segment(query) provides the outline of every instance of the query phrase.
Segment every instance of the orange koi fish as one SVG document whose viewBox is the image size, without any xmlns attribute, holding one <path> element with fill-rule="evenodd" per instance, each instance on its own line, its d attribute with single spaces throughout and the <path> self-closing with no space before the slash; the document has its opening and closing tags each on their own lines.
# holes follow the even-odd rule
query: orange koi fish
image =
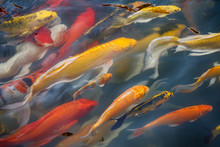
<svg viewBox="0 0 220 147">
<path fill-rule="evenodd" d="M 194 106 L 187 107 L 171 112 L 166 114 L 149 123 L 143 127 L 136 129 L 132 129 L 130 130 L 134 132 L 128 137 L 128 139 L 132 139 L 137 137 L 141 135 L 148 130 L 149 130 L 155 127 L 167 125 L 171 126 L 175 126 L 183 123 L 189 121 L 194 121 L 203 116 L 212 110 L 212 106 L 208 105 L 196 105 Z"/>
<path fill-rule="evenodd" d="M 91 69 L 99 66 L 109 61 L 113 58 L 122 54 L 131 49 L 136 45 L 137 41 L 133 39 L 127 38 L 122 37 L 109 42 L 94 47 L 82 53 L 72 57 L 67 58 L 67 59 L 60 62 L 51 68 L 45 73 L 39 77 L 31 87 L 31 89 L 29 95 L 27 95 L 27 99 L 23 102 L 13 104 L 3 107 L 7 109 L 15 108 L 19 107 L 29 102 L 35 94 L 39 92 L 48 87 L 58 83 L 58 82 L 71 81 L 75 79 L 80 77 L 82 74 Z"/>
<path fill-rule="evenodd" d="M 87 7 L 86 11 L 80 14 L 72 25 L 65 33 L 65 43 L 60 49 L 57 54 L 54 55 L 53 53 L 51 54 L 55 56 L 48 56 L 41 65 L 43 68 L 40 69 L 29 75 L 20 78 L 9 82 L 6 84 L 1 86 L 0 89 L 0 107 L 11 104 L 19 102 L 24 101 L 24 97 L 27 95 L 30 90 L 30 88 L 36 80 L 39 77 L 51 67 L 60 61 L 61 59 L 66 57 L 66 56 L 72 48 L 71 47 L 72 43 L 76 40 L 90 27 L 94 24 L 95 18 L 95 13 L 93 9 Z M 38 35 L 34 35 L 36 36 L 35 40 L 38 39 Z M 73 34 L 75 35 L 70 35 Z"/>
<path fill-rule="evenodd" d="M 93 125 L 87 135 L 83 136 L 82 138 L 86 137 L 90 135 L 95 135 L 95 131 L 100 128 L 100 127 L 111 119 L 112 119 L 117 116 L 124 112 L 131 106 L 134 104 L 138 104 L 143 97 L 148 93 L 149 89 L 147 86 L 141 85 L 137 85 L 139 86 L 134 86 L 130 88 L 124 92 L 114 100 L 112 104 L 105 110 L 99 118 L 97 122 Z"/>
<path fill-rule="evenodd" d="M 172 88 L 172 91 L 175 91 L 177 93 L 189 93 L 195 90 L 200 86 L 202 85 L 205 80 L 212 78 L 214 80 L 211 80 L 210 85 L 211 85 L 215 82 L 216 78 L 214 77 L 220 76 L 220 66 L 217 66 L 209 69 L 201 75 L 195 83 L 187 85 L 177 85 Z"/>
<path fill-rule="evenodd" d="M 97 85 L 101 87 L 104 86 L 105 82 L 106 83 L 111 79 L 112 75 L 111 73 L 107 73 L 105 74 L 104 74 L 96 78 L 81 88 L 73 94 L 73 98 L 76 99 L 78 95 L 79 95 L 84 92 L 91 89 L 95 88 L 96 84 Z"/>
<path fill-rule="evenodd" d="M 97 104 L 95 101 L 93 101 L 86 99 L 80 99 L 73 102 L 69 102 L 57 107 L 51 111 L 49 112 L 38 120 L 32 123 L 20 128 L 15 132 L 7 137 L 3 139 L 0 139 L 0 146 L 4 146 L 5 147 L 10 146 L 14 146 L 26 144 L 28 143 L 35 146 L 40 146 L 44 145 L 48 143 L 56 137 L 67 131 L 68 128 L 76 123 L 77 123 L 78 119 L 79 119 L 84 116 L 94 108 Z"/>
</svg>

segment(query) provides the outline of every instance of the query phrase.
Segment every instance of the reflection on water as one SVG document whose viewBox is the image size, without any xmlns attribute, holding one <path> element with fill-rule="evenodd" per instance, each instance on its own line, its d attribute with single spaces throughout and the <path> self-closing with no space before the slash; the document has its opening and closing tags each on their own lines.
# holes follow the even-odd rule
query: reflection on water
<svg viewBox="0 0 220 147">
<path fill-rule="evenodd" d="M 120 8 L 100 6 L 106 3 L 115 3 L 127 5 L 132 8 L 134 0 L 119 1 L 113 1 L 107 0 L 101 1 L 95 0 L 91 1 L 83 0 L 44 0 L 20 1 L 6 0 L 0 1 L 1 5 L 9 14 L 0 15 L 0 21 L 10 21 L 11 17 L 23 15 L 45 9 L 57 12 L 57 14 L 61 19 L 61 24 L 67 25 L 67 30 L 71 27 L 73 23 L 88 20 L 85 24 L 79 23 L 77 29 L 69 31 L 69 35 L 66 40 L 70 39 L 69 44 L 66 42 L 63 52 L 59 50 L 63 47 L 53 47 L 40 59 L 30 64 L 30 70 L 24 79 L 29 89 L 39 74 L 43 73 L 60 61 L 83 51 L 90 47 L 98 44 L 105 43 L 120 37 L 132 38 L 138 41 L 137 45 L 133 50 L 114 59 L 114 61 L 108 72 L 113 74 L 112 79 L 103 87 L 97 87 L 80 95 L 81 98 L 85 98 L 97 101 L 98 106 L 74 125 L 67 130 L 75 135 L 73 141 L 81 140 L 79 135 L 85 135 L 88 130 L 89 125 L 95 122 L 116 97 L 129 88 L 135 85 L 144 84 L 151 88 L 150 93 L 144 98 L 146 99 L 162 91 L 169 90 L 176 85 L 194 83 L 199 76 L 207 70 L 213 67 L 214 62 L 219 62 L 219 52 L 203 56 L 189 56 L 189 52 L 185 51 L 176 53 L 172 48 L 168 52 L 160 57 L 158 69 L 159 75 L 155 80 L 149 77 L 154 73 L 154 69 L 144 70 L 144 61 L 148 44 L 154 39 L 165 36 L 177 36 L 181 38 L 195 34 L 186 28 L 192 27 L 199 31 L 201 34 L 216 33 L 220 32 L 219 9 L 220 3 L 216 0 L 206 0 L 200 1 L 196 0 L 166 1 L 143 1 L 158 5 L 174 5 L 179 7 L 183 10 L 177 13 L 171 14 L 165 17 L 158 18 L 146 23 L 134 23 L 118 28 L 109 28 L 114 21 L 115 16 L 127 16 L 132 13 Z M 218 136 L 211 144 L 205 145 L 204 138 L 210 133 L 209 130 L 213 129 L 220 123 L 219 112 L 220 99 L 217 91 L 220 87 L 218 80 L 211 87 L 208 80 L 196 90 L 190 93 L 176 93 L 165 106 L 155 110 L 146 115 L 128 118 L 120 129 L 113 131 L 108 131 L 112 124 L 113 120 L 106 124 L 105 128 L 101 129 L 96 139 L 92 141 L 72 143 L 79 146 L 89 142 L 91 145 L 110 146 L 147 146 L 151 147 L 194 146 L 210 146 L 217 147 L 220 143 Z M 31 116 L 29 122 L 30 123 L 35 121 L 56 107 L 72 100 L 72 95 L 81 87 L 98 75 L 101 69 L 97 68 L 88 71 L 80 78 L 68 83 L 60 83 L 45 91 L 35 96 L 31 103 Z M 126 140 L 130 133 L 127 129 L 139 128 L 165 114 L 180 108 L 200 104 L 213 105 L 213 110 L 203 117 L 192 123 L 187 122 L 176 127 L 163 126 L 148 131 L 141 136 L 132 140 Z M 18 44 L 26 40 L 20 37 L 4 38 L 5 32 L 1 32 L 0 60 L 2 65 L 20 51 L 14 49 Z M 1 79 L 1 97 L 9 97 L 16 101 L 24 100 L 25 95 L 29 92 L 13 91 L 18 97 L 8 94 L 18 82 L 22 83 L 19 79 L 9 75 L 8 78 Z M 16 115 L 6 110 L 1 111 L 0 126 L 5 130 L 2 137 L 19 127 L 20 115 Z M 68 137 L 60 135 L 44 146 L 54 146 L 58 144 Z M 86 12 L 87 8 L 94 9 L 94 19 L 92 19 L 92 12 L 85 14 L 91 17 L 84 17 L 77 19 L 80 14 Z M 155 85 L 153 84 L 159 80 L 166 81 L 162 84 Z M 16 7 L 10 3 L 22 6 L 24 9 Z M 33 75 L 30 82 L 28 75 Z M 7 124 L 5 128 L 3 124 Z"/>
</svg>

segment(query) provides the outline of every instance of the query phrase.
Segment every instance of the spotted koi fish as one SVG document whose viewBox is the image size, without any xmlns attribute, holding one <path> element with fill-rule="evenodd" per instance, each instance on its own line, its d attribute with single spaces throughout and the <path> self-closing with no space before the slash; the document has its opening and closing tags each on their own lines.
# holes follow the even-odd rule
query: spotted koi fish
<svg viewBox="0 0 220 147">
<path fill-rule="evenodd" d="M 11 20 L 7 21 L 3 21 L 0 25 L 0 31 L 2 31 L 10 34 L 8 35 L 11 36 L 26 36 L 32 34 L 34 31 L 48 23 L 52 20 L 57 16 L 56 12 L 44 10 L 43 10 L 30 14 L 22 16 L 13 17 Z"/>
<path fill-rule="evenodd" d="M 127 117 L 136 116 L 136 115 L 145 114 L 151 111 L 152 111 L 163 104 L 165 102 L 171 98 L 173 94 L 173 93 L 168 91 L 164 91 L 159 94 L 152 97 L 146 101 L 136 106 L 129 111 L 127 112 L 118 119 L 117 120 L 117 121 L 114 126 L 112 126 L 111 130 L 114 130 L 120 127 L 123 123 Z"/>
<path fill-rule="evenodd" d="M 92 8 L 88 8 L 87 10 L 78 16 L 76 20 L 72 25 L 66 32 L 64 36 L 65 36 L 65 42 L 58 52 L 58 54 L 52 54 L 52 56 L 48 56 L 41 65 L 44 67 L 40 69 L 29 75 L 25 76 L 22 77 L 16 80 L 11 81 L 6 84 L 1 86 L 0 89 L 0 107 L 2 107 L 6 105 L 15 103 L 23 101 L 25 96 L 27 95 L 30 90 L 30 88 L 36 80 L 39 77 L 44 73 L 52 66 L 57 63 L 60 59 L 65 58 L 71 48 L 71 44 L 85 31 L 94 24 L 95 18 L 95 13 Z M 70 35 L 71 33 L 76 34 L 74 35 Z"/>
</svg>

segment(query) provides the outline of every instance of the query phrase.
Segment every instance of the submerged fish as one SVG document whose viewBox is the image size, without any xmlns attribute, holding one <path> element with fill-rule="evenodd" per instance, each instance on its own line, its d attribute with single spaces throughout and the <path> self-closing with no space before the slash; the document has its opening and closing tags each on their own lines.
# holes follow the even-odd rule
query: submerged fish
<svg viewBox="0 0 220 147">
<path fill-rule="evenodd" d="M 139 40 L 138 40 L 137 44 L 134 48 L 133 50 L 127 52 L 127 55 L 121 57 L 116 59 L 113 65 L 110 70 L 110 72 L 114 74 L 114 76 L 111 81 L 114 82 L 119 82 L 126 81 L 140 73 L 142 70 L 144 65 L 143 63 L 145 56 L 144 52 L 146 52 L 146 49 L 151 41 L 159 37 L 166 36 L 180 36 L 182 31 L 186 28 L 186 26 L 182 24 L 178 24 L 171 22 L 167 22 L 164 24 L 159 24 L 159 26 L 155 26 L 154 29 L 149 32 L 150 35 L 148 35 L 145 37 Z"/>
<path fill-rule="evenodd" d="M 172 126 L 176 126 L 188 121 L 194 121 L 203 116 L 212 110 L 212 106 L 208 105 L 197 105 L 193 106 L 187 107 L 171 112 L 166 114 L 149 123 L 143 127 L 136 129 L 131 129 L 132 133 L 133 132 L 128 138 L 128 139 L 132 139 L 137 137 L 141 135 L 145 132 L 155 127 L 167 125 Z"/>
<path fill-rule="evenodd" d="M 103 86 L 111 79 L 112 75 L 111 73 L 107 73 L 105 74 L 104 74 L 96 78 L 81 88 L 73 94 L 73 98 L 76 99 L 78 95 L 79 95 L 84 92 L 91 89 L 95 88 L 96 85 L 101 86 L 99 87 Z"/>
<path fill-rule="evenodd" d="M 114 130 L 120 127 L 123 123 L 127 117 L 136 116 L 136 115 L 145 114 L 151 111 L 152 111 L 163 104 L 165 102 L 171 98 L 173 94 L 173 93 L 168 91 L 164 91 L 152 97 L 146 101 L 136 106 L 129 111 L 127 112 L 119 118 L 115 124 L 111 129 L 112 130 Z"/>
<path fill-rule="evenodd" d="M 148 7 L 144 8 L 135 13 L 130 15 L 126 18 L 122 17 L 115 17 L 114 23 L 110 26 L 114 28 L 119 28 L 123 26 L 128 25 L 132 23 L 137 23 L 148 22 L 155 18 L 162 17 L 164 17 L 170 14 L 175 13 L 181 11 L 181 8 L 177 7 L 178 6 L 168 5 L 164 5 L 166 6 L 162 6 Z"/>
<path fill-rule="evenodd" d="M 212 130 L 210 136 L 207 136 L 205 139 L 205 143 L 207 144 L 212 142 L 216 137 L 217 136 L 220 134 L 220 125 L 219 125 L 214 129 Z"/>
<path fill-rule="evenodd" d="M 4 139 L 0 139 L 0 146 L 5 146 L 3 147 L 12 146 L 23 145 L 27 143 L 31 143 L 31 145 L 36 146 L 41 146 L 48 143 L 56 137 L 60 135 L 65 132 L 70 127 L 76 123 L 77 123 L 78 119 L 79 119 L 84 116 L 94 108 L 97 104 L 95 101 L 93 101 L 86 99 L 80 99 L 73 102 L 69 102 L 59 106 L 52 110 L 36 121 L 18 129 L 17 131 L 11 134 L 5 138 Z"/>
<path fill-rule="evenodd" d="M 104 124 L 115 117 L 116 117 L 127 110 L 128 108 L 134 104 L 138 104 L 143 97 L 149 92 L 149 88 L 143 85 L 137 85 L 139 86 L 134 86 L 130 88 L 124 92 L 114 100 L 112 104 L 105 110 L 99 118 L 97 122 L 93 125 L 87 135 L 86 135 L 81 138 L 88 137 L 91 135 L 93 136 L 95 135 L 97 130 Z"/>
<path fill-rule="evenodd" d="M 195 90 L 200 86 L 202 85 L 205 80 L 212 78 L 211 82 L 210 83 L 211 86 L 215 81 L 217 76 L 220 76 L 220 66 L 217 66 L 209 69 L 201 75 L 195 83 L 187 85 L 177 85 L 172 88 L 172 91 L 175 91 L 177 93 L 187 93 L 191 92 Z"/>
<path fill-rule="evenodd" d="M 13 17 L 11 20 L 7 21 L 5 21 L 1 22 L 0 27 L 0 31 L 2 31 L 10 34 L 8 35 L 11 36 L 26 36 L 32 33 L 39 28 L 50 22 L 52 20 L 57 16 L 56 12 L 44 10 L 43 10 L 30 14 L 22 16 Z"/>
<path fill-rule="evenodd" d="M 44 29 L 43 28 L 35 38 L 36 40 L 39 36 L 40 37 L 42 42 L 43 40 L 45 41 L 40 43 L 44 43 L 45 46 L 38 46 L 33 43 L 28 41 L 20 44 L 21 45 L 18 45 L 16 49 L 19 52 L 12 57 L 6 62 L 0 64 L 0 79 L 7 78 L 15 75 L 21 70 L 19 76 L 27 74 L 29 71 L 29 67 L 31 66 L 32 62 L 36 61 L 40 59 L 44 56 L 46 52 L 49 48 L 50 47 L 57 42 L 59 42 L 64 39 L 60 35 L 60 38 L 54 41 L 52 36 L 46 36 L 44 39 L 41 33 L 45 34 L 43 33 L 47 30 Z M 61 32 L 54 32 L 52 31 L 51 35 L 61 34 L 59 33 L 62 32 L 62 30 L 58 30 Z M 52 40 L 54 42 L 50 43 L 46 41 L 47 38 Z M 45 35 L 50 35 L 50 33 L 46 33 Z"/>
<path fill-rule="evenodd" d="M 24 102 L 13 104 L 3 107 L 7 109 L 19 107 L 25 104 L 30 101 L 35 94 L 50 86 L 51 86 L 60 82 L 71 81 L 78 78 L 87 71 L 91 69 L 99 66 L 105 63 L 108 69 L 110 65 L 109 61 L 112 61 L 113 58 L 120 55 L 129 50 L 133 48 L 136 44 L 136 40 L 122 37 L 114 40 L 94 47 L 82 53 L 72 57 L 70 57 L 60 62 L 52 67 L 45 73 L 36 80 L 35 83 L 31 86 L 31 90 L 27 98 Z M 103 72 L 106 72 L 107 69 L 104 66 Z"/>
<path fill-rule="evenodd" d="M 58 51 L 58 55 L 54 57 L 55 56 L 49 56 L 43 61 L 46 61 L 42 63 L 42 68 L 29 75 L 11 81 L 5 84 L 0 87 L 0 107 L 2 107 L 6 105 L 24 101 L 25 96 L 29 93 L 31 87 L 38 77 L 39 77 L 44 73 L 52 66 L 59 62 L 62 59 L 66 57 L 66 56 L 72 48 L 71 49 L 71 45 L 79 36 L 80 38 L 81 34 L 94 24 L 95 18 L 95 13 L 92 8 L 87 8 L 85 12 L 81 13 L 77 18 L 75 22 L 73 22 L 72 26 L 65 33 L 65 43 Z M 70 35 L 73 34 L 75 35 Z"/>
<path fill-rule="evenodd" d="M 194 52 L 189 54 L 189 55 L 194 56 L 198 56 L 205 55 L 219 51 L 220 51 L 220 33 L 215 33 L 217 34 L 201 35 L 197 35 L 189 36 L 184 38 L 180 38 L 173 36 L 166 36 L 154 39 L 149 45 L 147 51 L 147 56 L 145 60 L 145 67 L 144 69 L 146 70 L 150 68 L 155 68 L 155 71 L 154 78 L 158 77 L 158 62 L 159 58 L 163 53 L 169 49 L 177 46 L 176 51 L 176 52 L 183 51 L 189 51 Z"/>
</svg>

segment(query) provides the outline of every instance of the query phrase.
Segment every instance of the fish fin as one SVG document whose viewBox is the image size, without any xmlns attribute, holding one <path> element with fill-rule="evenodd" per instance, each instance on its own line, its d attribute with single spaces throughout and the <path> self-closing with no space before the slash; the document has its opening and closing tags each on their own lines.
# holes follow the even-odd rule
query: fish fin
<svg viewBox="0 0 220 147">
<path fill-rule="evenodd" d="M 162 14 L 157 17 L 163 18 L 161 17 L 166 17 L 168 15 L 166 14 Z"/>
<path fill-rule="evenodd" d="M 196 84 L 190 84 L 188 85 L 178 85 L 174 86 L 171 90 L 172 91 L 175 93 L 189 93 L 195 90 L 200 86 Z"/>
<path fill-rule="evenodd" d="M 38 59 L 39 60 L 43 58 L 47 52 L 47 50 L 46 50 L 42 53 L 41 53 Z"/>
<path fill-rule="evenodd" d="M 113 64 L 113 60 L 111 58 L 110 60 L 106 62 L 102 65 L 97 67 L 98 68 L 102 67 L 102 71 L 93 79 L 97 78 L 102 75 L 107 73 L 109 69 L 112 65 Z"/>
<path fill-rule="evenodd" d="M 181 124 L 181 123 L 177 124 L 170 124 L 169 127 L 175 127 Z"/>
<path fill-rule="evenodd" d="M 132 134 L 128 136 L 128 140 L 134 139 L 135 138 L 141 135 L 145 132 L 145 129 L 141 128 L 137 128 L 139 129 L 127 129 L 128 131 L 132 131 L 133 133 Z"/>
<path fill-rule="evenodd" d="M 145 23 L 149 22 L 155 18 L 149 18 L 147 19 L 140 19 L 133 22 L 135 23 Z"/>
<path fill-rule="evenodd" d="M 123 123 L 127 117 L 128 114 L 126 112 L 125 114 L 120 117 L 121 118 L 116 119 L 116 123 L 111 127 L 111 130 L 114 130 L 120 127 Z"/>
<path fill-rule="evenodd" d="M 160 55 L 169 49 L 176 46 L 178 38 L 176 37 L 170 36 L 166 36 L 164 37 L 160 37 L 156 39 L 155 39 L 150 43 L 146 52 L 147 56 L 146 54 L 145 61 L 145 65 L 143 70 L 146 70 L 151 68 L 155 68 L 155 72 L 152 78 L 157 78 L 159 76 L 158 71 L 158 64 Z"/>
<path fill-rule="evenodd" d="M 83 139 L 88 138 L 92 138 L 92 136 L 93 132 L 92 127 L 87 134 L 83 136 L 79 137 L 82 139 L 85 138 Z"/>
<path fill-rule="evenodd" d="M 188 55 L 191 56 L 201 56 L 210 54 L 220 51 L 220 50 L 210 50 L 212 51 L 208 50 L 198 50 L 202 52 L 197 52 L 193 50 L 191 51 L 193 52 Z"/>
<path fill-rule="evenodd" d="M 10 115 L 14 115 L 16 118 L 18 122 L 19 126 L 20 127 L 21 127 L 27 124 L 29 120 L 31 114 L 31 110 L 29 106 L 29 104 L 26 104 L 22 107 L 17 108 L 17 110 L 12 110 L 14 111 L 10 113 Z"/>
<path fill-rule="evenodd" d="M 6 122 L 4 120 L 0 120 L 0 135 L 5 134 L 3 133 L 8 133 L 9 132 Z"/>
<path fill-rule="evenodd" d="M 15 109 L 20 107 L 26 104 L 26 101 L 22 101 L 24 102 L 19 102 L 12 104 L 6 105 L 0 108 L 5 109 Z"/>
<path fill-rule="evenodd" d="M 216 136 L 213 132 L 213 131 L 209 129 L 208 133 L 209 131 L 208 135 L 205 137 L 204 143 L 207 144 L 211 143 L 216 137 Z"/>
<path fill-rule="evenodd" d="M 16 79 L 25 75 L 29 73 L 30 71 L 30 66 L 33 64 L 31 63 L 30 63 L 26 65 L 22 67 L 22 68 L 18 75 L 17 75 L 12 79 Z"/>
<path fill-rule="evenodd" d="M 217 78 L 215 76 L 213 79 L 212 77 L 208 86 L 209 87 L 213 85 L 216 81 Z"/>
<path fill-rule="evenodd" d="M 209 35 L 215 34 L 217 33 L 208 32 Z"/>
<path fill-rule="evenodd" d="M 123 26 L 128 25 L 127 22 L 127 18 L 125 18 L 121 16 L 115 16 L 113 19 L 112 23 L 110 27 L 111 28 L 119 28 Z"/>
<path fill-rule="evenodd" d="M 190 50 L 188 48 L 182 45 L 178 45 L 176 49 L 175 48 L 175 53 L 182 51 L 185 51 Z"/>
<path fill-rule="evenodd" d="M 195 119 L 188 121 L 191 122 L 191 123 L 197 120 L 198 119 Z"/>
</svg>

